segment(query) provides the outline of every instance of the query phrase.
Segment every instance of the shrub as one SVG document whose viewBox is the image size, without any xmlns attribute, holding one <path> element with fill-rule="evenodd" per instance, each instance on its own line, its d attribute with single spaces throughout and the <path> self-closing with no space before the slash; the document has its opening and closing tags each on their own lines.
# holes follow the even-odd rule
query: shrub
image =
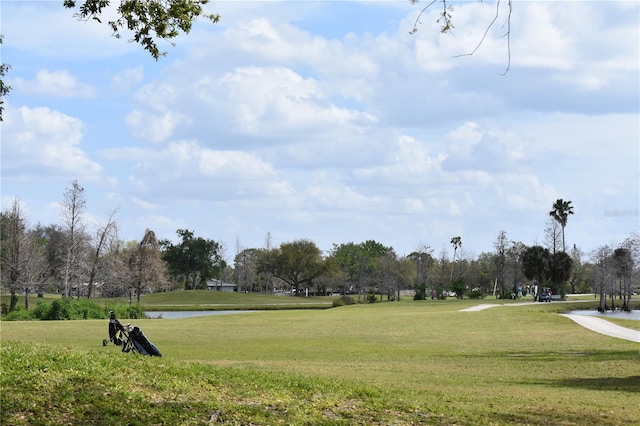
<svg viewBox="0 0 640 426">
<path fill-rule="evenodd" d="M 104 307 L 93 301 L 85 299 L 81 300 L 66 298 L 62 298 L 49 303 L 43 300 L 38 301 L 36 307 L 29 311 L 19 307 L 13 312 L 6 315 L 2 319 L 7 321 L 16 320 L 32 320 L 36 319 L 45 320 L 69 320 L 92 319 L 105 319 L 109 318 L 112 309 L 118 318 L 127 319 L 134 319 L 145 318 L 144 310 L 139 305 L 108 305 Z"/>
<path fill-rule="evenodd" d="M 484 298 L 484 295 L 481 289 L 477 288 L 474 288 L 469 292 L 468 297 L 471 299 L 480 299 Z"/>
<path fill-rule="evenodd" d="M 94 302 L 89 300 L 76 300 L 70 301 L 68 310 L 69 310 L 70 319 L 104 319 L 106 315 L 105 309 Z"/>
<path fill-rule="evenodd" d="M 374 303 L 378 302 L 378 298 L 376 294 L 372 293 L 368 293 L 366 296 L 366 301 L 369 303 Z"/>
<path fill-rule="evenodd" d="M 413 300 L 426 300 L 426 286 L 423 284 L 417 286 Z"/>
<path fill-rule="evenodd" d="M 31 313 L 34 311 L 28 311 L 22 307 L 18 307 L 14 310 L 3 317 L 3 320 L 8 321 L 22 321 L 33 320 L 38 319 Z"/>
<path fill-rule="evenodd" d="M 68 308 L 69 303 L 70 303 L 68 298 L 64 298 L 62 299 L 58 299 L 53 301 L 51 305 L 47 311 L 43 312 L 42 320 L 61 320 L 70 319 Z"/>
<path fill-rule="evenodd" d="M 334 300 L 333 302 L 333 306 L 335 307 L 355 304 L 356 302 L 354 298 L 348 295 L 343 295 L 339 298 Z"/>
</svg>

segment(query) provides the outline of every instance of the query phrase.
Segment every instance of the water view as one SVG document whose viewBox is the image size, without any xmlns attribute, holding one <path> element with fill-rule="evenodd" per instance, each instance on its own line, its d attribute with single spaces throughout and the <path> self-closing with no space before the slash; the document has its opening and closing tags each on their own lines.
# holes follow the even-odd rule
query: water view
<svg viewBox="0 0 640 426">
<path fill-rule="evenodd" d="M 619 310 L 613 311 L 600 312 L 596 310 L 577 310 L 568 312 L 568 314 L 575 315 L 596 316 L 606 318 L 631 319 L 629 320 L 640 320 L 640 310 L 633 310 L 629 312 Z"/>
<path fill-rule="evenodd" d="M 149 311 L 145 312 L 146 318 L 173 319 L 177 319 L 193 317 L 204 316 L 219 315 L 234 314 L 252 312 L 247 310 L 230 310 L 226 311 Z"/>
</svg>

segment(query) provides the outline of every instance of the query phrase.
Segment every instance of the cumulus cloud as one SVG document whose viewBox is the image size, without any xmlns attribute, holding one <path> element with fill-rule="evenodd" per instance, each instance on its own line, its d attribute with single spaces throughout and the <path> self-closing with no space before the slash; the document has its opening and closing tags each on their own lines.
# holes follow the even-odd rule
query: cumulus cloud
<svg viewBox="0 0 640 426">
<path fill-rule="evenodd" d="M 127 93 L 136 85 L 142 82 L 144 75 L 143 67 L 139 66 L 139 67 L 125 69 L 114 74 L 111 79 L 111 93 L 122 94 Z"/>
<path fill-rule="evenodd" d="M 67 70 L 53 71 L 43 70 L 39 70 L 34 80 L 27 80 L 19 77 L 12 80 L 12 86 L 14 90 L 36 95 L 66 98 L 92 98 L 96 96 L 96 91 L 91 85 L 78 82 L 76 78 Z"/>
<path fill-rule="evenodd" d="M 164 200 L 209 199 L 223 200 L 265 196 L 284 197 L 291 195 L 292 189 L 271 165 L 253 154 L 239 151 L 218 151 L 202 147 L 194 141 L 180 141 L 170 143 L 163 148 L 153 149 L 119 150 L 113 149 L 107 154 L 111 160 L 128 160 L 134 164 L 129 180 L 136 193 L 136 204 L 148 206 L 148 199 L 158 197 Z"/>
<path fill-rule="evenodd" d="M 2 155 L 2 172 L 3 178 L 18 179 L 16 178 L 29 179 L 39 177 L 58 176 L 84 177 L 90 179 L 96 179 L 103 171 L 102 166 L 89 158 L 81 146 L 81 141 L 85 125 L 78 119 L 45 107 L 35 108 L 24 107 L 16 108 L 9 106 L 4 113 Z"/>
<path fill-rule="evenodd" d="M 506 76 L 496 76 L 508 64 L 502 14 L 473 57 L 453 57 L 474 49 L 495 12 L 494 3 L 468 2 L 456 6 L 453 33 L 441 35 L 437 25 L 438 9 L 428 11 L 417 34 L 408 34 L 421 7 L 391 2 L 217 3 L 225 21 L 215 25 L 200 23 L 164 59 L 153 64 L 141 47 L 114 40 L 114 51 L 108 34 L 99 42 L 92 29 L 84 41 L 57 56 L 52 46 L 80 40 L 78 29 L 49 24 L 45 40 L 13 23 L 26 21 L 30 13 L 15 14 L 16 2 L 4 9 L 15 12 L 6 23 L 11 33 L 31 37 L 2 47 L 34 59 L 27 66 L 35 70 L 45 62 L 49 70 L 73 69 L 73 74 L 52 71 L 38 78 L 16 71 L 17 83 L 43 87 L 47 81 L 59 92 L 83 94 L 82 83 L 112 90 L 92 92 L 99 98 L 91 104 L 47 95 L 47 108 L 39 110 L 25 91 L 10 95 L 39 121 L 15 108 L 7 114 L 13 123 L 3 123 L 3 179 L 39 171 L 44 181 L 49 170 L 83 170 L 109 182 L 123 183 L 108 201 L 122 203 L 123 226 L 138 239 L 147 226 L 166 238 L 182 227 L 229 243 L 238 235 L 260 246 L 266 233 L 273 232 L 275 242 L 302 237 L 314 238 L 323 249 L 335 243 L 373 238 L 404 251 L 423 240 L 435 247 L 461 234 L 467 248 L 491 250 L 497 231 L 502 229 L 529 244 L 542 229 L 551 203 L 559 197 L 573 200 L 577 210 L 568 237 L 592 242 L 594 226 L 606 208 L 624 208 L 638 201 L 638 5 L 633 2 L 517 2 L 512 17 L 512 68 Z M 618 235 L 622 225 L 609 220 L 603 234 Z M 90 147 L 100 154 L 101 166 L 90 160 Z M 33 21 L 43 25 L 48 21 L 41 13 Z"/>
</svg>

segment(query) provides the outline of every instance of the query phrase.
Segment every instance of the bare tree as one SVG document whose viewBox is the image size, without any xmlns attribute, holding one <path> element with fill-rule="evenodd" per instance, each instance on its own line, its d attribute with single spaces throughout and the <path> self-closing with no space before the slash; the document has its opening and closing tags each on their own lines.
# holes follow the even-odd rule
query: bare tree
<svg viewBox="0 0 640 426">
<path fill-rule="evenodd" d="M 97 230 L 93 242 L 93 248 L 90 263 L 90 267 L 88 276 L 87 293 L 87 298 L 90 299 L 92 295 L 94 286 L 94 282 L 98 269 L 100 258 L 110 239 L 113 235 L 117 233 L 117 224 L 114 219 L 117 209 L 111 212 L 105 225 Z"/>
<path fill-rule="evenodd" d="M 108 248 L 103 256 L 99 265 L 97 276 L 102 283 L 102 297 L 121 297 L 126 294 L 129 280 L 128 277 L 129 273 L 126 258 L 126 248 L 123 242 L 119 240 L 115 236 L 108 242 Z"/>
<path fill-rule="evenodd" d="M 154 232 L 147 229 L 143 238 L 138 245 L 135 251 L 131 255 L 129 259 L 130 283 L 132 288 L 136 295 L 136 300 L 139 305 L 142 292 L 146 290 L 152 290 L 163 287 L 166 281 L 165 272 L 165 265 L 162 260 L 159 248 L 159 244 Z"/>
<path fill-rule="evenodd" d="M 546 222 L 544 231 L 545 235 L 544 239 L 546 248 L 553 254 L 557 253 L 560 249 L 562 245 L 562 228 L 559 222 L 555 219 L 550 217 Z"/>
<path fill-rule="evenodd" d="M 497 280 L 501 290 L 501 296 L 504 297 L 507 292 L 506 288 L 505 275 L 506 253 L 508 248 L 508 243 L 506 231 L 502 230 L 499 232 L 495 242 L 494 243 L 494 247 L 496 250 L 496 256 L 494 257 L 496 268 Z"/>
<path fill-rule="evenodd" d="M 26 223 L 25 214 L 20 205 L 19 199 L 15 197 L 10 210 L 2 214 L 1 229 L 2 243 L 1 247 L 2 275 L 2 283 L 8 287 L 11 296 L 10 301 L 9 311 L 13 311 L 17 303 L 17 295 L 20 291 L 22 269 L 23 263 L 22 259 L 25 255 Z"/>
<path fill-rule="evenodd" d="M 18 198 L 15 197 L 11 209 L 2 215 L 1 225 L 2 245 L 2 255 L 1 259 L 2 269 L 2 282 L 7 284 L 11 295 L 9 311 L 15 310 L 17 302 L 17 292 L 25 293 L 25 309 L 29 310 L 29 293 L 42 291 L 43 285 L 46 278 L 46 259 L 44 249 L 37 237 L 37 233 L 28 231 L 26 216 Z"/>
<path fill-rule="evenodd" d="M 38 241 L 34 233 L 28 232 L 25 236 L 23 247 L 24 254 L 21 258 L 20 267 L 21 270 L 20 279 L 21 288 L 24 289 L 25 299 L 25 309 L 29 310 L 30 306 L 29 299 L 29 295 L 33 293 L 42 293 L 46 279 L 47 263 L 44 247 Z"/>
<path fill-rule="evenodd" d="M 571 250 L 571 255 L 573 266 L 572 274 L 569 280 L 569 283 L 571 287 L 571 292 L 574 293 L 581 292 L 583 287 L 586 275 L 586 271 L 584 266 L 582 262 L 583 253 L 581 249 L 574 244 Z"/>
<path fill-rule="evenodd" d="M 634 266 L 630 248 L 623 245 L 614 250 L 613 255 L 613 262 L 615 270 L 615 275 L 618 286 L 618 293 L 622 300 L 622 310 L 631 311 L 630 305 L 630 301 L 632 293 L 632 275 Z"/>
<path fill-rule="evenodd" d="M 76 284 L 79 294 L 83 274 L 84 262 L 84 249 L 87 238 L 83 221 L 83 217 L 86 207 L 86 202 L 84 196 L 84 190 L 75 179 L 64 193 L 64 199 L 62 203 L 61 217 L 66 233 L 65 256 L 65 261 L 63 266 L 64 288 L 64 293 L 65 297 L 71 297 L 72 285 Z"/>
<path fill-rule="evenodd" d="M 521 242 L 512 241 L 510 245 L 506 251 L 506 256 L 510 263 L 510 269 L 513 274 L 512 280 L 513 284 L 513 293 L 519 297 L 521 295 L 518 291 L 518 283 L 520 275 L 521 265 L 519 261 L 522 254 L 526 248 L 524 244 Z"/>
<path fill-rule="evenodd" d="M 446 248 L 443 246 L 439 254 L 437 267 L 439 268 L 439 272 L 440 278 L 438 285 L 437 292 L 437 298 L 444 298 L 445 280 L 445 274 L 448 255 Z"/>
<path fill-rule="evenodd" d="M 602 312 L 607 311 L 606 298 L 607 294 L 612 290 L 611 286 L 613 279 L 614 271 L 613 273 L 612 256 L 613 251 L 610 246 L 607 245 L 596 248 L 591 254 L 591 259 L 594 265 L 594 293 L 599 294 L 599 305 L 598 310 Z"/>
</svg>

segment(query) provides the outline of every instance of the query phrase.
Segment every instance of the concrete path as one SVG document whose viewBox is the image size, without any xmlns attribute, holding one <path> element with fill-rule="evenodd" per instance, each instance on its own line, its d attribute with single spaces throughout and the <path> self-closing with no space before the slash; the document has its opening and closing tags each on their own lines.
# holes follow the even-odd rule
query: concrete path
<svg viewBox="0 0 640 426">
<path fill-rule="evenodd" d="M 595 332 L 606 335 L 611 337 L 618 338 L 640 343 L 640 331 L 627 328 L 617 325 L 606 320 L 592 316 L 581 315 L 561 314 L 563 316 L 572 320 L 578 324 Z"/>
<path fill-rule="evenodd" d="M 640 343 L 640 331 L 635 330 L 620 326 L 600 318 L 592 316 L 581 315 L 561 314 L 561 315 L 570 319 L 582 326 L 598 333 L 613 337 Z M 461 310 L 461 312 L 476 312 L 495 307 L 504 306 L 515 307 L 536 304 L 538 302 L 521 302 L 523 303 L 499 304 L 481 304 Z"/>
</svg>

